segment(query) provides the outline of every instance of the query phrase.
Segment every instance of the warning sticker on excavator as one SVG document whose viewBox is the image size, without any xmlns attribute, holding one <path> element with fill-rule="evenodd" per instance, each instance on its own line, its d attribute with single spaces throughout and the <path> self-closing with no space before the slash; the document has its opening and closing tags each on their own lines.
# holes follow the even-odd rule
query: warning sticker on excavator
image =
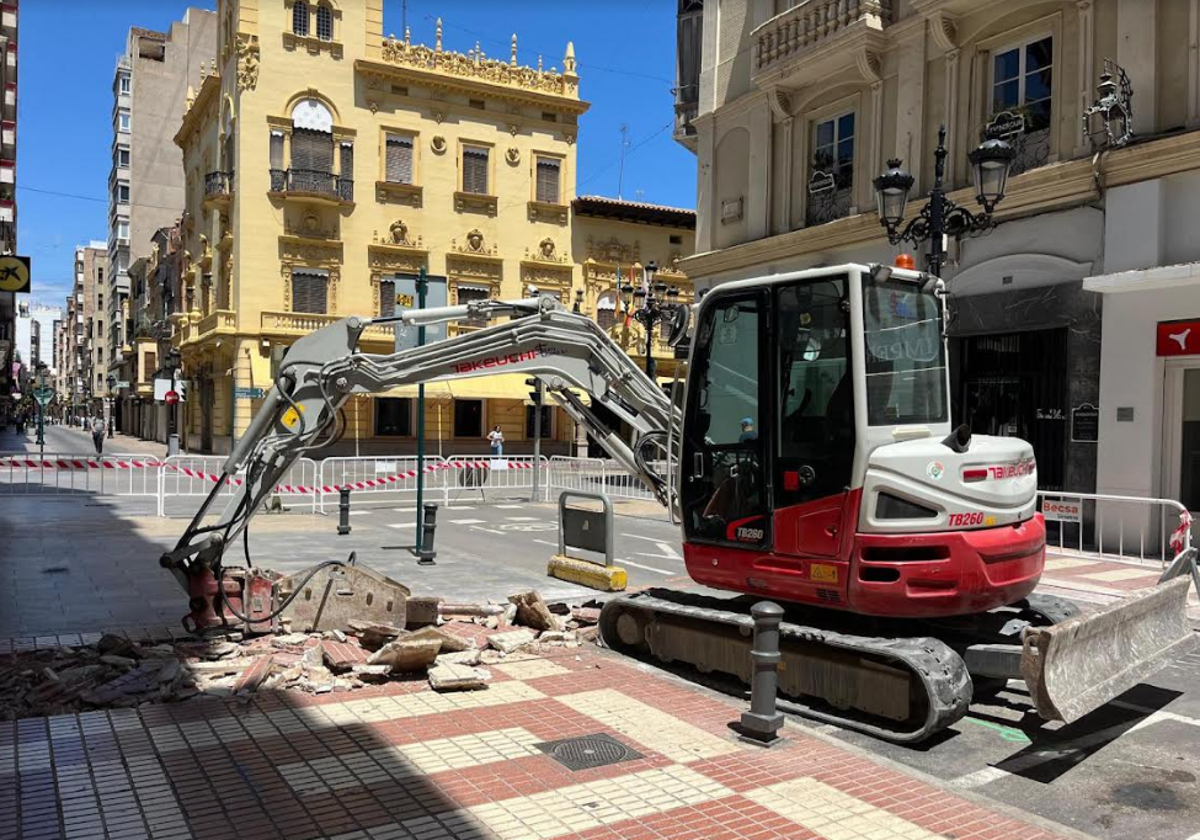
<svg viewBox="0 0 1200 840">
<path fill-rule="evenodd" d="M 814 563 L 810 565 L 810 579 L 815 582 L 837 583 L 838 579 L 838 570 L 836 566 L 826 564 Z"/>
<path fill-rule="evenodd" d="M 287 409 L 281 419 L 283 425 L 290 429 L 295 427 L 299 423 L 303 410 L 303 406 L 295 406 Z"/>
</svg>

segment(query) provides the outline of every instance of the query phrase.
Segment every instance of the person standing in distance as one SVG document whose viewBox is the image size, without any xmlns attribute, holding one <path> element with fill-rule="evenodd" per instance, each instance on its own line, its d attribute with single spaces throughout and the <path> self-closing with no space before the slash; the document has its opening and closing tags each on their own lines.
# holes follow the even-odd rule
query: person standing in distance
<svg viewBox="0 0 1200 840">
<path fill-rule="evenodd" d="M 96 452 L 98 455 L 102 454 L 104 439 L 106 430 L 105 421 L 98 414 L 93 420 L 91 426 L 92 432 L 92 436 Z"/>
<path fill-rule="evenodd" d="M 486 437 L 489 442 L 491 449 L 491 455 L 494 457 L 500 457 L 503 453 L 503 447 L 504 437 L 500 425 L 496 424 Z"/>
</svg>

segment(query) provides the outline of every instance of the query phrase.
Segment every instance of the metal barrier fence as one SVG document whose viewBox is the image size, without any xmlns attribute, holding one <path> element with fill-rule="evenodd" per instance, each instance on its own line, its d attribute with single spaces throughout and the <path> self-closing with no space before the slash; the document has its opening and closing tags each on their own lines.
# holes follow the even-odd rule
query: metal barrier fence
<svg viewBox="0 0 1200 840">
<path fill-rule="evenodd" d="M 486 491 L 533 491 L 535 458 L 531 455 L 517 455 L 500 457 L 451 455 L 445 459 L 447 478 L 447 493 L 453 492 L 456 499 L 471 494 L 467 491 L 479 492 L 481 498 L 486 498 Z M 537 462 L 540 471 L 539 492 L 542 501 L 549 498 L 549 486 L 547 478 L 549 460 L 542 455 Z"/>
<path fill-rule="evenodd" d="M 550 459 L 549 471 L 550 475 L 549 485 L 550 489 L 603 493 L 611 497 L 654 501 L 656 496 L 642 483 L 639 477 L 626 471 L 610 460 L 598 458 L 578 458 L 563 456 L 555 456 Z M 666 462 L 651 462 L 654 469 L 662 471 L 666 469 Z"/>
<path fill-rule="evenodd" d="M 82 493 L 129 496 L 156 496 L 160 458 L 133 454 L 114 454 L 104 455 L 69 453 L 47 453 L 43 456 L 33 453 L 0 453 L 0 495 L 67 495 Z"/>
<path fill-rule="evenodd" d="M 1048 547 L 1064 552 L 1093 553 L 1117 559 L 1136 557 L 1140 560 L 1156 559 L 1165 565 L 1191 546 L 1191 515 L 1182 503 L 1169 499 L 1053 491 L 1038 491 L 1039 507 L 1046 517 Z"/>
<path fill-rule="evenodd" d="M 167 458 L 161 465 L 159 477 L 158 502 L 158 514 L 165 517 L 166 498 L 207 496 L 213 486 L 219 479 L 226 460 L 225 456 L 179 455 Z M 317 509 L 320 466 L 310 458 L 299 458 L 292 464 L 277 485 L 275 495 L 291 498 L 302 498 L 310 504 L 314 513 Z M 240 471 L 223 485 L 220 495 L 232 495 L 245 477 Z"/>
<path fill-rule="evenodd" d="M 340 487 L 349 485 L 352 489 L 353 504 L 394 503 L 416 493 L 417 458 L 413 456 L 379 456 L 375 457 L 346 457 L 328 458 L 321 462 L 316 483 L 320 488 L 316 496 L 317 509 L 324 514 L 327 500 L 336 503 Z M 424 485 L 426 493 L 440 493 L 448 501 L 446 472 L 443 459 L 437 456 L 427 456 L 424 460 L 426 470 Z"/>
</svg>

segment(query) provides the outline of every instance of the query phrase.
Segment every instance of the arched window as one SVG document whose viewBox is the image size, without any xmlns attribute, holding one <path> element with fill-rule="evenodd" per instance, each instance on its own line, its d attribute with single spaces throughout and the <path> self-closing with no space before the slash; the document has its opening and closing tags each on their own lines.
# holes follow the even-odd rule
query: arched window
<svg viewBox="0 0 1200 840">
<path fill-rule="evenodd" d="M 317 7 L 317 20 L 316 29 L 318 38 L 324 41 L 331 41 L 333 38 L 333 16 L 331 7 L 325 3 L 320 3 Z"/>
<path fill-rule="evenodd" d="M 307 0 L 296 0 L 293 7 L 293 20 L 292 24 L 294 34 L 306 37 L 309 33 L 309 19 L 310 15 L 309 6 Z"/>
</svg>

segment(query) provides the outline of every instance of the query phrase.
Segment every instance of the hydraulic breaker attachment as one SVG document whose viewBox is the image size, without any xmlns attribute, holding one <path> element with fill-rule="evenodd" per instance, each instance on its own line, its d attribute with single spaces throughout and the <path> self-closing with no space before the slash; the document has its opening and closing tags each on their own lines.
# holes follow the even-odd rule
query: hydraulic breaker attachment
<svg viewBox="0 0 1200 840">
<path fill-rule="evenodd" d="M 1185 575 L 1159 585 L 1145 593 L 1118 601 L 1100 610 L 1045 627 L 1031 627 L 1024 630 L 1021 672 L 1040 717 L 1072 722 L 1138 684 L 1172 660 L 1190 651 L 1200 639 L 1191 629 L 1186 614 L 1187 598 L 1191 582 Z"/>
<path fill-rule="evenodd" d="M 314 573 L 306 570 L 278 579 L 275 588 L 275 603 L 283 606 L 279 613 L 279 620 L 288 624 L 293 632 L 312 632 L 349 628 L 351 619 L 405 628 L 408 619 L 407 608 L 411 592 L 407 587 L 365 566 L 346 564 L 325 566 Z"/>
</svg>

